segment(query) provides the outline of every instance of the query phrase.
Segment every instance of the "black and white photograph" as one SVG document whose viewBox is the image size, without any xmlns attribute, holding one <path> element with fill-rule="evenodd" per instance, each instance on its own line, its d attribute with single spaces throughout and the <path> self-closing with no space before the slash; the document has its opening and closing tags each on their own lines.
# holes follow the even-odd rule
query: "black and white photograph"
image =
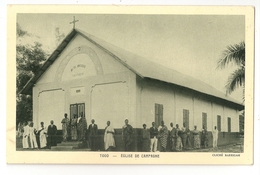
<svg viewBox="0 0 260 175">
<path fill-rule="evenodd" d="M 93 155 L 88 157 L 87 163 L 99 157 L 102 161 L 114 159 L 118 162 L 125 160 L 134 161 L 138 159 L 144 163 L 151 158 L 153 165 L 163 157 L 178 155 L 182 155 L 189 159 L 189 154 L 201 156 L 209 155 L 210 159 L 215 159 L 213 163 L 219 164 L 217 158 L 240 159 L 245 153 L 252 155 L 253 126 L 244 127 L 252 122 L 253 118 L 247 110 L 251 109 L 252 83 L 251 77 L 253 68 L 253 59 L 246 56 L 252 53 L 253 40 L 248 36 L 252 30 L 247 18 L 253 16 L 253 10 L 245 7 L 241 10 L 230 7 L 232 12 L 227 7 L 222 9 L 224 12 L 217 14 L 203 11 L 199 13 L 193 8 L 189 14 L 172 12 L 168 13 L 124 13 L 115 11 L 95 13 L 87 12 L 49 12 L 33 13 L 17 12 L 12 22 L 16 34 L 13 46 L 15 65 L 16 95 L 15 99 L 16 109 L 11 125 L 15 125 L 14 152 L 18 154 L 63 154 L 65 157 L 67 153 Z"/>
</svg>

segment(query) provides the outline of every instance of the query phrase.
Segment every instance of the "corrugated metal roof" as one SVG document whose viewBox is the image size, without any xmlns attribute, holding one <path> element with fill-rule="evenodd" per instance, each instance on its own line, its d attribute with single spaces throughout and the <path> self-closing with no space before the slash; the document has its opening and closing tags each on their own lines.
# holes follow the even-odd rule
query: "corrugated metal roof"
<svg viewBox="0 0 260 175">
<path fill-rule="evenodd" d="M 240 109 L 243 108 L 243 105 L 225 94 L 217 90 L 213 87 L 209 85 L 204 82 L 189 76 L 183 74 L 174 70 L 153 62 L 145 58 L 123 49 L 94 36 L 83 31 L 78 29 L 74 29 L 64 40 L 68 43 L 72 38 L 71 36 L 73 32 L 73 38 L 77 32 L 78 33 L 97 46 L 109 54 L 129 69 L 138 75 L 143 78 L 149 78 L 154 79 L 173 84 L 190 89 L 215 97 L 234 103 L 238 105 Z M 40 75 L 36 75 L 32 82 L 35 83 L 42 74 L 41 72 Z M 32 87 L 30 81 L 27 84 L 24 89 L 31 89 Z M 61 48 L 62 44 L 55 50 L 62 51 L 66 46 Z M 50 59 L 55 61 L 55 58 L 50 57 Z M 45 71 L 48 68 L 44 68 Z M 30 87 L 25 88 L 29 85 Z M 24 92 L 26 91 L 21 91 Z"/>
<path fill-rule="evenodd" d="M 103 48 L 111 54 L 117 57 L 117 59 L 120 59 L 123 64 L 141 77 L 144 77 L 158 80 L 188 88 L 200 92 L 233 102 L 240 104 L 239 102 L 211 86 L 202 81 L 174 70 L 166 67 L 157 63 L 151 61 L 145 58 L 135 54 L 129 51 L 127 51 L 119 47 L 113 45 L 101 39 L 87 33 L 83 31 L 77 29 L 79 33 L 83 35 L 87 39 L 89 39 L 100 45 Z"/>
</svg>

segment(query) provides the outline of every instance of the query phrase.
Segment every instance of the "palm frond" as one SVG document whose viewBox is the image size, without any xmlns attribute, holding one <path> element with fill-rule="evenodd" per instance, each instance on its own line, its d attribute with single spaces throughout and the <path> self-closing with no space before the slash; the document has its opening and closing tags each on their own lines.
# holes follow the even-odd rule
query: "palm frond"
<svg viewBox="0 0 260 175">
<path fill-rule="evenodd" d="M 231 94 L 237 87 L 241 87 L 242 85 L 244 88 L 245 82 L 245 70 L 242 66 L 242 68 L 236 70 L 229 76 L 228 81 L 226 85 L 226 92 L 227 94 Z"/>
<path fill-rule="evenodd" d="M 223 68 L 230 64 L 231 63 L 233 63 L 239 66 L 244 67 L 245 65 L 245 42 L 243 41 L 238 44 L 232 45 L 227 46 L 226 50 L 224 50 L 222 54 L 222 58 L 220 59 L 219 59 L 217 68 Z"/>
</svg>

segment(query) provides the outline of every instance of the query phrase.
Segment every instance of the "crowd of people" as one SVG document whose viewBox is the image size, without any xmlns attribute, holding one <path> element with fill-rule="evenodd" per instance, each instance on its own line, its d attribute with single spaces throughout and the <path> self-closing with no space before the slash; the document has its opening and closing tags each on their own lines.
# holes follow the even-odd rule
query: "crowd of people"
<svg viewBox="0 0 260 175">
<path fill-rule="evenodd" d="M 49 148 L 50 150 L 51 146 L 52 146 L 56 144 L 56 138 L 57 128 L 54 124 L 53 120 L 51 120 L 49 125 L 47 129 L 44 125 L 44 122 L 41 122 L 40 125 L 39 129 L 37 129 L 34 127 L 34 123 L 31 121 L 25 122 L 21 124 L 19 124 L 18 129 L 18 136 L 21 137 L 22 137 L 22 144 L 24 149 L 45 149 Z"/>
<path fill-rule="evenodd" d="M 18 136 L 22 138 L 22 144 L 24 149 L 51 149 L 51 146 L 55 146 L 58 138 L 57 133 L 57 128 L 52 119 L 47 129 L 44 125 L 44 121 L 39 124 L 41 125 L 39 129 L 33 128 L 33 122 L 29 121 L 18 125 Z M 87 129 L 87 122 L 82 112 L 78 117 L 76 113 L 70 121 L 67 114 L 65 112 L 64 117 L 61 121 L 62 127 L 62 132 L 63 142 L 67 142 L 69 137 L 69 141 L 79 141 L 86 142 L 86 138 L 88 140 L 87 143 L 89 143 L 89 147 L 94 151 L 98 149 L 97 143 L 98 131 L 98 127 L 95 123 L 94 119 L 91 120 L 91 123 Z M 114 129 L 110 125 L 110 121 L 107 121 L 107 127 L 105 128 L 104 139 L 104 144 L 105 150 L 110 150 L 115 146 L 114 133 Z"/>
<path fill-rule="evenodd" d="M 161 151 L 159 152 L 172 151 L 182 151 L 188 149 L 208 148 L 208 133 L 206 127 L 203 126 L 202 130 L 198 130 L 196 125 L 192 131 L 184 125 L 180 128 L 177 123 L 175 128 L 172 122 L 169 130 L 162 120 L 158 129 L 155 125 L 155 122 L 152 122 L 152 126 L 148 129 L 146 124 L 143 124 L 143 127 L 140 138 L 141 138 L 142 152 L 154 152 Z M 87 127 L 87 122 L 82 112 L 78 117 L 75 113 L 70 120 L 65 112 L 64 117 L 61 121 L 62 127 L 62 133 L 63 141 L 81 141 L 88 144 L 87 146 L 93 151 L 100 149 L 98 143 L 98 127 L 94 119 L 91 120 L 91 124 Z M 56 136 L 57 132 L 57 128 L 52 119 L 47 129 L 42 121 L 40 124 L 40 128 L 35 130 L 33 122 L 24 122 L 24 124 L 18 126 L 19 135 L 23 138 L 23 149 L 49 149 L 56 144 L 57 138 Z M 134 129 L 129 123 L 128 119 L 125 119 L 125 123 L 122 129 L 122 139 L 124 151 L 133 151 L 134 133 Z M 116 146 L 114 137 L 115 133 L 114 128 L 110 125 L 110 121 L 107 121 L 107 126 L 105 127 L 103 139 L 104 145 L 104 150 L 109 151 L 114 150 Z M 216 125 L 212 131 L 213 141 L 213 148 L 217 148 L 218 132 Z M 193 140 L 193 145 L 191 144 L 191 140 Z"/>
<path fill-rule="evenodd" d="M 164 123 L 164 121 L 161 121 L 161 125 L 157 128 L 156 126 L 155 128 L 155 122 L 152 122 L 152 126 L 149 130 L 146 128 L 146 124 L 143 124 L 142 137 L 142 151 L 149 151 L 154 152 L 158 151 L 162 152 L 169 151 L 181 151 L 191 149 L 207 148 L 208 146 L 208 134 L 207 130 L 205 126 L 203 126 L 202 130 L 198 130 L 196 125 L 193 130 L 191 130 L 185 126 L 185 123 L 183 123 L 183 127 L 181 129 L 177 123 L 175 128 L 173 124 L 174 123 L 170 123 L 170 127 L 169 131 L 167 127 Z M 218 132 L 217 127 L 215 126 L 212 132 L 213 140 L 213 148 L 217 148 Z M 191 143 L 192 138 L 193 140 L 193 146 Z"/>
</svg>

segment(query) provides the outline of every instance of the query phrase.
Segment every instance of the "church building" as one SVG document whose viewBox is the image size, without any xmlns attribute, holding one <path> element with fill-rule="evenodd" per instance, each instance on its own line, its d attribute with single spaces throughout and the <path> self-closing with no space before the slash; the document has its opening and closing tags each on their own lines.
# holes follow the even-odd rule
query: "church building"
<svg viewBox="0 0 260 175">
<path fill-rule="evenodd" d="M 235 142 L 239 129 L 239 112 L 244 109 L 244 105 L 227 96 L 213 87 L 201 81 L 150 61 L 147 59 L 134 54 L 78 29 L 73 29 L 65 38 L 50 56 L 39 70 L 37 74 L 26 84 L 21 93 L 33 95 L 33 121 L 37 129 L 42 121 L 47 127 L 52 119 L 59 130 L 62 129 L 61 121 L 66 113 L 71 117 L 75 114 L 83 113 L 89 126 L 91 119 L 95 119 L 99 132 L 100 150 L 103 150 L 103 135 L 108 119 L 115 130 L 116 150 L 122 150 L 122 138 L 121 133 L 126 117 L 135 130 L 134 136 L 135 140 L 133 147 L 136 151 L 140 150 L 140 135 L 142 126 L 145 122 L 147 128 L 151 127 L 153 120 L 158 128 L 159 123 L 163 120 L 168 128 L 172 121 L 174 125 L 179 124 L 181 128 L 184 122 L 190 130 L 193 130 L 195 124 L 200 131 L 204 124 L 209 132 L 209 139 L 211 139 L 211 131 L 215 125 L 220 132 L 219 137 L 219 145 Z M 212 145 L 211 140 L 208 144 Z"/>
</svg>

